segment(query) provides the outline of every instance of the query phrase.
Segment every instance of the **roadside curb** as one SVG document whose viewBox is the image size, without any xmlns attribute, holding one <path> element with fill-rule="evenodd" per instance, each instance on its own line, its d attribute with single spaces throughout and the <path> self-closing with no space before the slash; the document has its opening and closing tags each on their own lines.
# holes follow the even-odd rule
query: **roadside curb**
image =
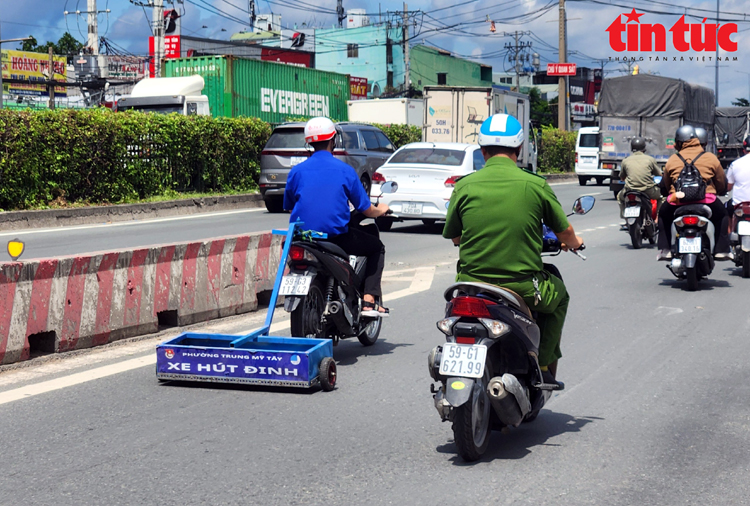
<svg viewBox="0 0 750 506">
<path fill-rule="evenodd" d="M 543 177 L 548 181 L 555 182 L 566 181 L 570 181 L 577 180 L 577 175 L 573 173 L 555 173 L 551 174 L 539 174 Z"/>
<path fill-rule="evenodd" d="M 0 213 L 0 230 L 18 230 L 38 228 L 45 228 L 130 221 L 230 210 L 263 207 L 264 203 L 261 194 L 240 194 L 234 195 L 174 200 L 160 202 L 103 206 L 94 206 L 78 208 L 25 211 L 10 211 Z"/>
</svg>

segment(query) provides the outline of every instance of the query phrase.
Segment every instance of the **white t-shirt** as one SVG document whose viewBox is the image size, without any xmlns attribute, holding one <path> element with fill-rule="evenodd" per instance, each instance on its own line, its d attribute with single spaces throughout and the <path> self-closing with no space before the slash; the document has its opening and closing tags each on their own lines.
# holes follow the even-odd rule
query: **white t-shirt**
<svg viewBox="0 0 750 506">
<path fill-rule="evenodd" d="M 750 202 L 750 153 L 732 162 L 727 172 L 727 180 L 729 184 L 733 184 L 732 197 L 734 205 L 744 202 Z"/>
</svg>

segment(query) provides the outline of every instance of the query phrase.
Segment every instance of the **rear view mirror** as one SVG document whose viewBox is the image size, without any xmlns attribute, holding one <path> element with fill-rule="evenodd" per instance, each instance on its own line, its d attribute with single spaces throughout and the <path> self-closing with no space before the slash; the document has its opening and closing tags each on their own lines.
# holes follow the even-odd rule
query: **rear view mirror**
<svg viewBox="0 0 750 506">
<path fill-rule="evenodd" d="M 398 187 L 398 183 L 394 181 L 390 181 L 385 183 L 381 186 L 380 190 L 382 194 L 389 194 L 394 193 L 397 191 Z"/>
<path fill-rule="evenodd" d="M 662 176 L 654 176 L 654 181 L 656 185 L 660 184 L 662 180 Z"/>
<path fill-rule="evenodd" d="M 582 215 L 586 214 L 593 209 L 595 202 L 595 197 L 591 196 L 584 196 L 577 198 L 573 205 L 573 213 Z"/>
</svg>

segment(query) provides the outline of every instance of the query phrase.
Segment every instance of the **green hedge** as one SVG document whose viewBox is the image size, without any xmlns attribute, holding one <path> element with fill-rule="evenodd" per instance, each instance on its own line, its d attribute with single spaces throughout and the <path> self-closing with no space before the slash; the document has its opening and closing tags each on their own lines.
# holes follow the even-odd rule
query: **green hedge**
<svg viewBox="0 0 750 506">
<path fill-rule="evenodd" d="M 538 161 L 538 171 L 545 173 L 561 173 L 574 171 L 575 156 L 576 132 L 564 132 L 552 127 L 543 127 L 542 135 L 539 148 Z"/>
<path fill-rule="evenodd" d="M 391 141 L 397 149 L 406 144 L 416 142 L 421 142 L 422 138 L 422 130 L 420 127 L 409 125 L 388 125 L 376 124 L 373 126 L 376 126 L 382 130 Z"/>
<path fill-rule="evenodd" d="M 157 196 L 170 191 L 225 191 L 252 190 L 256 188 L 259 170 L 259 155 L 271 132 L 269 124 L 253 118 L 214 119 L 209 117 L 147 114 L 134 112 L 114 113 L 106 109 L 88 110 L 26 111 L 0 110 L 0 209 L 25 209 L 46 205 L 55 200 L 90 203 L 115 203 Z"/>
</svg>

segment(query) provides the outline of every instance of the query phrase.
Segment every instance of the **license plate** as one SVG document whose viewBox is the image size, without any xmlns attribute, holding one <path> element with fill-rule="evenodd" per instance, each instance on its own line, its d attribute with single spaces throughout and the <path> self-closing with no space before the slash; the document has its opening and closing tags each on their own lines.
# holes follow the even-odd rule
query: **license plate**
<svg viewBox="0 0 750 506">
<path fill-rule="evenodd" d="M 639 217 L 641 212 L 641 208 L 638 206 L 631 206 L 633 207 L 629 207 L 625 208 L 624 212 L 624 216 L 627 218 Z"/>
<path fill-rule="evenodd" d="M 596 157 L 590 156 L 582 156 L 581 159 L 582 163 L 589 164 L 594 164 L 596 161 Z"/>
<path fill-rule="evenodd" d="M 423 210 L 423 203 L 417 203 L 407 202 L 402 205 L 402 213 L 405 214 L 421 215 Z"/>
<path fill-rule="evenodd" d="M 745 236 L 750 235 L 750 221 L 740 221 L 737 228 L 738 234 L 739 235 Z"/>
<path fill-rule="evenodd" d="M 312 276 L 309 276 L 297 274 L 291 274 L 289 275 L 283 276 L 279 293 L 279 295 L 307 295 L 312 281 Z"/>
<path fill-rule="evenodd" d="M 440 374 L 446 376 L 456 376 L 474 378 L 481 378 L 484 372 L 487 349 L 485 345 L 466 345 L 451 343 L 447 343 L 443 345 L 443 349 L 440 367 Z"/>
<path fill-rule="evenodd" d="M 303 162 L 307 160 L 307 157 L 294 156 L 292 157 L 291 158 L 291 165 L 294 166 Z"/>
<path fill-rule="evenodd" d="M 690 238 L 680 237 L 679 240 L 679 252 L 687 254 L 688 253 L 694 253 L 696 254 L 701 252 L 701 237 Z"/>
</svg>

